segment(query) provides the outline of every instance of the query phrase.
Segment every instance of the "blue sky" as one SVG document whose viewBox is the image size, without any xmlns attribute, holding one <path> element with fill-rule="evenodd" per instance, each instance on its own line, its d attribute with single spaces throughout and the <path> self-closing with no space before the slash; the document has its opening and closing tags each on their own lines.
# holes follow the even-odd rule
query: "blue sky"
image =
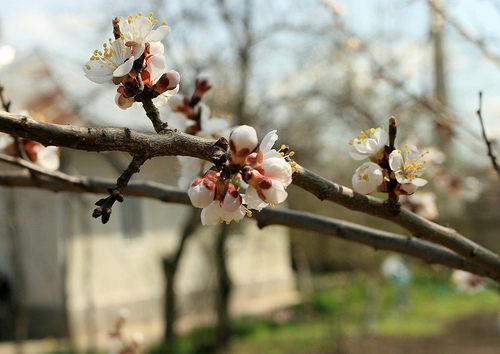
<svg viewBox="0 0 500 354">
<path fill-rule="evenodd" d="M 148 13 L 152 8 L 132 2 L 128 6 L 127 2 L 88 0 L 83 3 L 64 0 L 51 0 L 41 1 L 18 0 L 3 2 L 0 17 L 1 34 L 0 45 L 11 44 L 20 52 L 40 47 L 55 53 L 60 53 L 82 64 L 87 60 L 94 49 L 99 48 L 110 34 L 110 19 L 118 15 L 125 15 L 139 11 Z M 487 124 L 500 131 L 500 67 L 483 58 L 474 46 L 465 43 L 455 31 L 449 30 L 446 38 L 451 73 L 450 82 L 453 105 L 462 115 L 474 120 L 477 107 L 477 95 L 480 90 L 484 92 L 483 110 Z M 389 39 L 394 35 L 395 41 L 405 37 L 409 41 L 426 39 L 428 27 L 428 12 L 425 0 L 372 0 L 344 0 L 346 21 L 361 37 L 368 40 L 382 36 Z M 500 48 L 500 0 L 448 0 L 448 6 L 451 14 L 460 20 L 474 33 L 483 33 L 491 44 Z M 175 5 L 175 1 L 169 1 L 166 14 Z M 304 7 L 321 1 L 305 0 Z"/>
</svg>

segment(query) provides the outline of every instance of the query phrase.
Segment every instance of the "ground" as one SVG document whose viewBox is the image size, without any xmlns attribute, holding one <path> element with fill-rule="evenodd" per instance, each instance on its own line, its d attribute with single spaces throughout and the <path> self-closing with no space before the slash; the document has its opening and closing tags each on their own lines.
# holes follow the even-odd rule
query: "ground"
<svg viewBox="0 0 500 354">
<path fill-rule="evenodd" d="M 376 354 L 380 353 L 389 354 L 495 354 L 500 353 L 500 319 L 498 313 L 484 313 L 465 317 L 451 324 L 443 335 L 434 337 L 425 337 L 415 338 L 409 337 L 375 336 L 358 336 L 343 340 L 340 346 L 336 352 L 338 354 Z"/>
</svg>

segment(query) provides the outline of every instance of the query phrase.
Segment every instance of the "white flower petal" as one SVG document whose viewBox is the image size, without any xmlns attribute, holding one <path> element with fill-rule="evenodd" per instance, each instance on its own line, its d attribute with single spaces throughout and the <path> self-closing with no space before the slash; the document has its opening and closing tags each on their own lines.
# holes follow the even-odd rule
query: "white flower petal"
<svg viewBox="0 0 500 354">
<path fill-rule="evenodd" d="M 134 61 L 134 56 L 131 56 L 129 60 L 124 63 L 116 68 L 113 72 L 113 77 L 122 77 L 128 74 L 129 74 L 132 69 Z"/>
<path fill-rule="evenodd" d="M 166 25 L 161 25 L 163 26 L 160 26 L 156 29 L 152 30 L 146 38 L 147 42 L 158 42 L 162 40 L 167 36 L 169 35 L 171 31 L 170 27 Z"/>
<path fill-rule="evenodd" d="M 146 70 L 150 73 L 151 78 L 153 79 L 157 78 L 162 75 L 165 69 L 165 58 L 163 54 L 156 54 L 148 58 L 146 62 L 147 64 Z"/>
<path fill-rule="evenodd" d="M 262 139 L 259 149 L 264 153 L 267 151 L 271 150 L 278 138 L 278 135 L 276 134 L 277 130 L 274 130 L 270 132 Z"/>
</svg>

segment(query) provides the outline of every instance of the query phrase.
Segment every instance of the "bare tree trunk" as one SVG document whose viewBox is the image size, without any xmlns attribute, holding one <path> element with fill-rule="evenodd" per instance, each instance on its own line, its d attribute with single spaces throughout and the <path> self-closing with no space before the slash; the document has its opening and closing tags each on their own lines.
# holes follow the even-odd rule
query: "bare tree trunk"
<svg viewBox="0 0 500 354">
<path fill-rule="evenodd" d="M 431 6 L 431 32 L 434 54 L 434 91 L 437 99 L 442 105 L 447 105 L 448 102 L 447 95 L 445 68 L 445 58 L 443 45 L 444 41 L 444 23 L 445 21 L 442 15 L 436 11 Z M 441 3 L 441 1 L 433 0 L 436 2 Z"/>
<path fill-rule="evenodd" d="M 200 214 L 199 209 L 193 208 L 187 221 L 184 226 L 180 242 L 176 252 L 170 257 L 165 256 L 162 260 L 162 263 L 165 280 L 165 296 L 164 311 L 165 321 L 164 340 L 165 348 L 167 353 L 174 353 L 175 349 L 175 335 L 174 326 L 177 318 L 176 307 L 175 286 L 175 282 L 178 266 L 187 240 L 195 231 L 200 224 L 199 222 Z"/>
<path fill-rule="evenodd" d="M 216 260 L 218 286 L 218 290 L 216 296 L 217 323 L 216 336 L 216 344 L 215 346 L 216 352 L 222 352 L 228 348 L 231 331 L 229 308 L 229 304 L 232 287 L 232 283 L 227 268 L 225 247 L 227 238 L 229 235 L 230 225 L 222 224 L 220 228 L 220 231 L 217 236 L 215 252 Z"/>
<path fill-rule="evenodd" d="M 435 119 L 437 136 L 438 141 L 443 152 L 449 157 L 454 156 L 451 152 L 451 139 L 454 133 L 454 119 L 450 114 L 446 114 L 448 103 L 448 98 L 446 78 L 446 58 L 444 44 L 444 31 L 445 17 L 432 6 L 430 6 L 431 26 L 430 31 L 433 47 L 434 87 L 434 96 L 441 108 L 440 111 L 444 113 L 437 114 Z M 440 9 L 444 9 L 445 1 L 437 0 L 432 0 L 438 5 Z"/>
<path fill-rule="evenodd" d="M 22 260 L 23 256 L 21 248 L 21 232 L 19 216 L 16 209 L 15 189 L 9 189 L 7 192 L 7 210 L 9 215 L 7 216 L 8 226 L 8 236 L 10 245 L 10 259 L 12 267 L 14 280 L 12 284 L 13 315 L 14 339 L 16 343 L 16 353 L 21 354 L 24 352 L 23 347 L 23 342 L 27 339 L 28 331 L 28 304 L 26 278 L 26 274 Z"/>
</svg>

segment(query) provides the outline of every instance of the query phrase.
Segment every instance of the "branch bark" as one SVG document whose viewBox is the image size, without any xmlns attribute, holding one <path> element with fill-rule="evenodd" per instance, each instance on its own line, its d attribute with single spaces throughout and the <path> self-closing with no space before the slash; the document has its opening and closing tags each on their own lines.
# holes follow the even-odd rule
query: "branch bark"
<svg viewBox="0 0 500 354">
<path fill-rule="evenodd" d="M 150 157 L 181 155 L 195 157 L 211 161 L 215 151 L 221 150 L 220 143 L 170 130 L 164 134 L 147 134 L 124 128 L 84 128 L 67 125 L 59 125 L 42 122 L 28 116 L 17 116 L 4 112 L 0 112 L 0 131 L 38 141 L 45 145 L 53 145 L 89 151 L 125 151 L 134 156 Z M 492 279 L 500 280 L 500 256 L 468 239 L 454 230 L 426 220 L 404 209 L 396 210 L 388 207 L 386 201 L 357 193 L 346 187 L 339 185 L 311 172 L 297 164 L 292 183 L 316 196 L 321 200 L 327 200 L 341 205 L 355 211 L 366 213 L 392 222 L 406 229 L 418 239 L 425 240 L 446 247 L 464 258 L 474 262 Z M 59 187 L 52 181 L 46 181 L 41 177 L 35 180 L 40 187 L 44 182 L 52 187 L 52 191 Z M 75 184 L 81 189 L 95 182 L 88 178 Z M 127 188 L 128 194 L 133 195 L 133 182 Z M 105 187 L 113 186 L 114 182 Z M 24 160 L 24 165 L 30 164 Z M 10 180 L 10 186 L 15 182 Z M 6 183 L 7 179 L 1 178 Z M 72 190 L 78 187 L 72 186 Z"/>
</svg>

